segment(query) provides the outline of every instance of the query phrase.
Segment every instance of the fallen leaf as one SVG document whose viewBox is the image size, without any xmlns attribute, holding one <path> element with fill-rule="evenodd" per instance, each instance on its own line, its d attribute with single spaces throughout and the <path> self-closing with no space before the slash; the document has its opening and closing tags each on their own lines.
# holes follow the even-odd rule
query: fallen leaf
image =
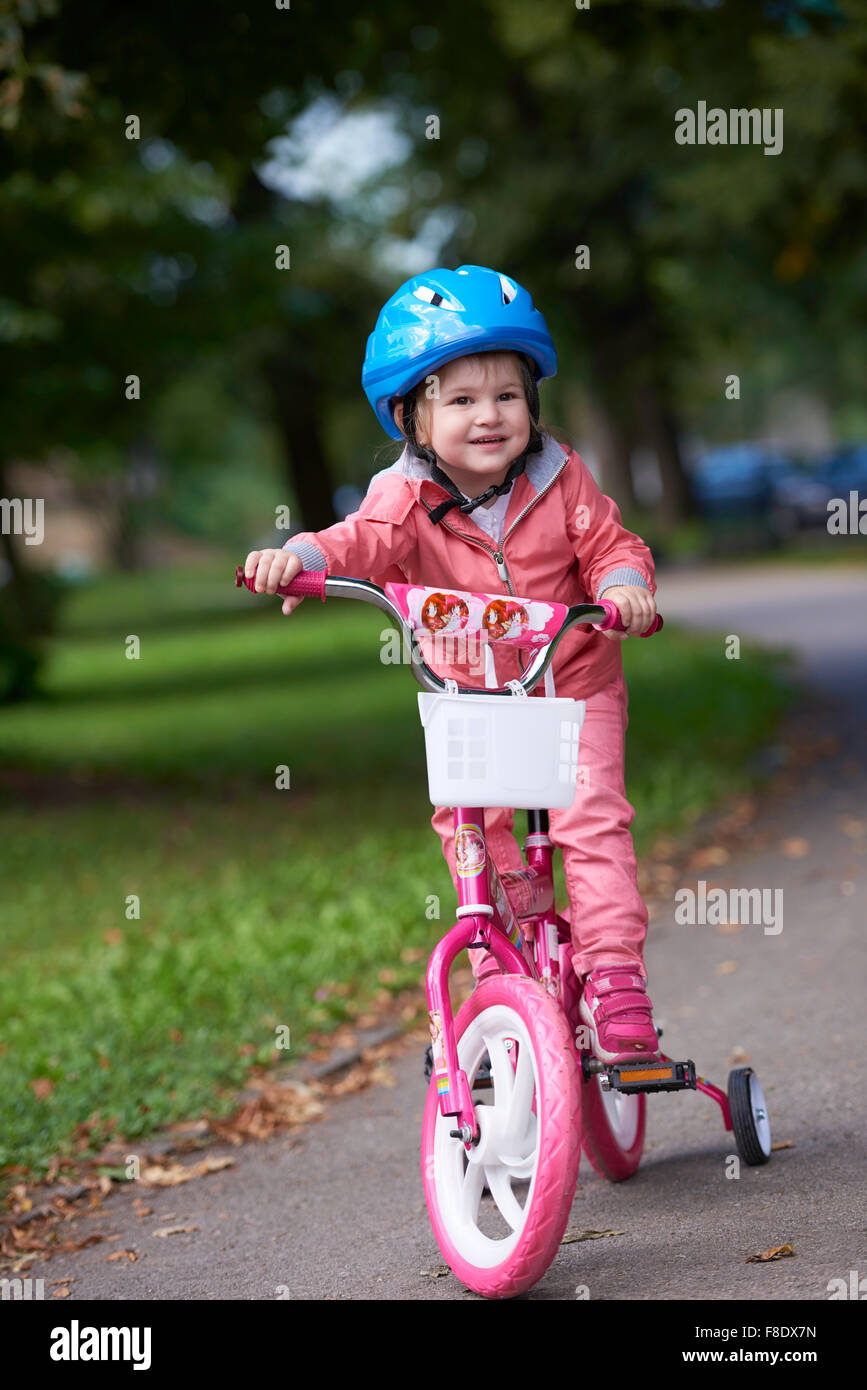
<svg viewBox="0 0 867 1390">
<path fill-rule="evenodd" d="M 56 1285 L 61 1285 L 68 1284 L 72 1282 L 76 1282 L 76 1276 L 66 1276 L 58 1279 L 48 1281 L 49 1287 Z"/>
<path fill-rule="evenodd" d="M 322 1087 L 297 1083 L 263 1082 L 259 1095 L 245 1102 L 235 1114 L 224 1121 L 212 1120 L 211 1126 L 216 1136 L 238 1146 L 248 1139 L 261 1139 L 269 1137 L 279 1129 L 305 1123 L 318 1118 L 325 1112 L 321 1101 Z"/>
<path fill-rule="evenodd" d="M 771 1145 L 772 1151 L 786 1149 L 795 1147 L 795 1141 L 789 1140 L 784 1141 L 773 1141 Z"/>
<path fill-rule="evenodd" d="M 451 1271 L 447 1265 L 442 1264 L 430 1269 L 419 1272 L 421 1277 L 429 1277 L 435 1279 L 449 1275 Z"/>
<path fill-rule="evenodd" d="M 41 1100 L 47 1098 L 51 1093 L 54 1087 L 54 1082 L 50 1079 L 46 1077 L 39 1077 L 30 1081 L 28 1084 L 32 1090 L 36 1099 Z"/>
<path fill-rule="evenodd" d="M 123 934 L 121 930 L 117 928 L 110 928 L 104 934 L 103 939 L 105 944 L 112 945 L 118 945 L 123 943 Z"/>
<path fill-rule="evenodd" d="M 730 857 L 729 852 L 724 846 L 718 845 L 698 850 L 691 855 L 689 862 L 691 867 L 702 868 L 722 865 L 727 863 Z"/>
<path fill-rule="evenodd" d="M 185 1121 L 177 1122 L 167 1126 L 168 1132 L 188 1135 L 203 1134 L 207 1133 L 209 1129 L 209 1124 L 207 1120 L 202 1119 L 194 1122 Z"/>
<path fill-rule="evenodd" d="M 679 871 L 675 866 L 667 863 L 659 863 L 652 866 L 652 875 L 658 880 L 665 882 L 669 882 L 673 881 L 680 876 Z"/>
<path fill-rule="evenodd" d="M 561 1245 L 569 1243 L 573 1243 L 586 1240 L 592 1240 L 610 1236 L 615 1236 L 626 1233 L 623 1231 L 611 1229 L 599 1230 L 590 1229 L 581 1231 L 567 1231 L 561 1241 Z"/>
<path fill-rule="evenodd" d="M 752 1255 L 745 1260 L 745 1263 L 756 1262 L 766 1262 L 773 1261 L 788 1256 L 794 1256 L 795 1253 L 791 1244 L 788 1243 L 783 1245 L 771 1248 L 761 1253 Z"/>
<path fill-rule="evenodd" d="M 230 1156 L 210 1156 L 193 1165 L 173 1164 L 162 1166 L 151 1164 L 142 1170 L 140 1181 L 147 1187 L 167 1187 L 176 1186 L 211 1172 L 219 1171 L 233 1165 L 236 1160 Z"/>
<path fill-rule="evenodd" d="M 732 1049 L 731 1053 L 727 1059 L 728 1065 L 739 1065 L 745 1062 L 749 1061 L 749 1056 L 746 1050 L 740 1045 L 735 1045 Z"/>
<path fill-rule="evenodd" d="M 106 1262 L 112 1262 L 125 1259 L 131 1262 L 137 1262 L 138 1256 L 134 1251 L 125 1249 L 112 1252 L 111 1254 L 106 1257 Z"/>
<path fill-rule="evenodd" d="M 158 1229 L 152 1232 L 152 1236 L 163 1238 L 182 1233 L 188 1233 L 196 1231 L 200 1229 L 197 1225 L 188 1225 L 186 1226 L 171 1226 Z"/>
<path fill-rule="evenodd" d="M 727 975 L 735 972 L 738 967 L 738 962 L 733 960 L 719 962 L 715 967 L 715 973 L 721 975 Z"/>
<path fill-rule="evenodd" d="M 810 851 L 810 843 L 806 838 L 800 837 L 791 837 L 781 842 L 779 847 L 782 854 L 786 857 L 794 859 L 805 857 Z"/>
<path fill-rule="evenodd" d="M 93 1234 L 79 1242 L 71 1241 L 59 1242 L 52 1247 L 58 1251 L 71 1252 L 80 1250 L 90 1245 L 103 1242 L 105 1238 L 102 1234 Z"/>
<path fill-rule="evenodd" d="M 51 1295 L 52 1299 L 57 1299 L 68 1298 L 70 1295 L 70 1290 L 68 1286 L 61 1286 L 53 1290 Z"/>
<path fill-rule="evenodd" d="M 674 852 L 676 847 L 674 841 L 667 837 L 658 837 L 651 851 L 651 858 L 665 860 Z"/>
</svg>

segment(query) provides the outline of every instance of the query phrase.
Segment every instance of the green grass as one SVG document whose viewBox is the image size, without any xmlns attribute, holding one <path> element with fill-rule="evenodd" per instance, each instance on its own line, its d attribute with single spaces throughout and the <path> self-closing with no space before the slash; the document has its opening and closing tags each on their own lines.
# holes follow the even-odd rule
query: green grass
<svg viewBox="0 0 867 1390">
<path fill-rule="evenodd" d="M 22 1164 L 39 1173 L 53 1154 L 67 1149 L 76 1127 L 98 1115 L 92 1142 L 118 1131 L 133 1141 L 164 1123 L 227 1106 L 251 1065 L 300 1056 L 309 1037 L 357 1014 L 383 989 L 382 968 L 390 991 L 419 983 L 423 966 L 401 953 L 429 950 L 453 917 L 454 892 L 430 818 L 416 684 L 408 670 L 378 661 L 384 616 L 368 606 L 307 601 L 286 621 L 276 602 L 233 590 L 230 565 L 212 574 L 176 573 L 101 582 L 74 595 L 51 653 L 42 700 L 0 712 L 0 757 L 7 781 L 27 784 L 25 803 L 0 808 L 0 857 L 7 887 L 0 952 L 0 1164 Z M 660 833 L 681 830 L 721 798 L 750 785 L 750 754 L 770 737 L 789 695 L 775 659 L 744 642 L 739 661 L 726 661 L 722 638 L 689 636 L 668 625 L 662 640 L 624 644 L 630 699 L 626 790 L 637 812 L 634 833 L 640 855 Z M 126 660 L 123 644 L 131 633 L 141 637 L 141 659 Z M 279 1027 L 290 1028 L 290 1052 L 274 1050 Z M 289 789 L 274 785 L 280 765 L 289 766 Z M 31 1083 L 50 1080 L 51 1092 L 39 1099 Z M 566 904 L 558 865 L 559 905 Z"/>
</svg>

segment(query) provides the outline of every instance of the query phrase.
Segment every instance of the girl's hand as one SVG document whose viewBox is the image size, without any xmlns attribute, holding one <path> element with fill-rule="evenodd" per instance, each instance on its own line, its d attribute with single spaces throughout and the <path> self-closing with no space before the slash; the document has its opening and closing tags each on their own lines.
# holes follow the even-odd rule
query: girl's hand
<svg viewBox="0 0 867 1390">
<path fill-rule="evenodd" d="M 244 570 L 246 578 L 251 578 L 255 573 L 255 592 L 275 593 L 278 587 L 289 584 L 303 568 L 302 560 L 295 552 L 283 549 L 269 549 L 250 552 L 246 558 Z M 288 616 L 303 601 L 302 597 L 286 596 L 283 601 L 282 612 Z"/>
<path fill-rule="evenodd" d="M 648 590 L 639 586 L 626 585 L 609 587 L 601 597 L 613 601 L 627 630 L 623 632 L 608 630 L 600 634 L 609 639 L 621 641 L 628 636 L 639 636 L 649 628 L 656 614 L 656 605 L 654 599 Z"/>
</svg>

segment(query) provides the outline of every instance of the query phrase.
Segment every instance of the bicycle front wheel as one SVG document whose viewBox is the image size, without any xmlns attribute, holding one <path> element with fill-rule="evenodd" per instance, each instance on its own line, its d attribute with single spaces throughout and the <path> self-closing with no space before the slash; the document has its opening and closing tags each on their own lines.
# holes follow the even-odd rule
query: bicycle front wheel
<svg viewBox="0 0 867 1390">
<path fill-rule="evenodd" d="M 472 1290 L 487 1297 L 512 1297 L 527 1290 L 540 1279 L 554 1259 L 569 1216 L 579 1167 L 581 1078 L 574 1043 L 563 1011 L 538 982 L 522 976 L 506 975 L 490 979 L 476 989 L 454 1020 L 459 1063 L 473 1086 L 486 1053 L 490 1059 L 490 1087 L 473 1093 L 480 1140 L 468 1153 L 463 1143 L 449 1134 L 458 1121 L 440 1114 L 434 1076 L 428 1093 L 422 1132 L 422 1171 L 427 1207 L 440 1251 L 455 1274 Z"/>
</svg>

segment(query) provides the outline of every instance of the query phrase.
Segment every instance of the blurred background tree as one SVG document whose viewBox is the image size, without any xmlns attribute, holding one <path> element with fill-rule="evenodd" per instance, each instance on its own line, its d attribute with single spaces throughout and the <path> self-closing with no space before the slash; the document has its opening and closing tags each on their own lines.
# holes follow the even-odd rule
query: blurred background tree
<svg viewBox="0 0 867 1390">
<path fill-rule="evenodd" d="M 404 277 L 428 266 L 479 262 L 502 268 L 530 287 L 558 342 L 560 374 L 543 388 L 543 415 L 596 455 L 603 485 L 629 514 L 636 506 L 636 452 L 655 461 L 660 527 L 688 518 L 692 505 L 683 445 L 688 438 L 740 439 L 759 429 L 774 392 L 808 386 L 838 418 L 855 418 L 863 376 L 865 153 L 863 95 L 867 22 L 854 0 L 645 0 L 597 0 L 585 11 L 554 0 L 489 0 L 471 7 L 446 0 L 425 21 L 403 0 L 364 14 L 344 8 L 332 25 L 311 0 L 285 10 L 218 0 L 206 10 L 157 2 L 139 10 L 96 0 L 16 0 L 0 20 L 0 194 L 3 254 L 0 258 L 0 493 L 10 498 L 30 466 L 59 475 L 106 531 L 105 562 L 126 569 L 153 562 L 156 531 L 236 550 L 274 542 L 274 507 L 289 505 L 293 527 L 323 528 L 335 519 L 338 486 L 356 496 L 383 461 L 383 438 L 358 385 L 362 356 L 380 304 Z M 64 586 L 4 533 L 5 584 L 0 593 L 0 698 L 21 698 L 35 689 L 41 642 L 51 629 Z M 717 106 L 783 108 L 784 153 L 768 157 L 757 146 L 680 146 L 674 142 L 675 111 L 703 100 Z M 725 399 L 728 375 L 740 376 L 742 400 Z"/>
</svg>

